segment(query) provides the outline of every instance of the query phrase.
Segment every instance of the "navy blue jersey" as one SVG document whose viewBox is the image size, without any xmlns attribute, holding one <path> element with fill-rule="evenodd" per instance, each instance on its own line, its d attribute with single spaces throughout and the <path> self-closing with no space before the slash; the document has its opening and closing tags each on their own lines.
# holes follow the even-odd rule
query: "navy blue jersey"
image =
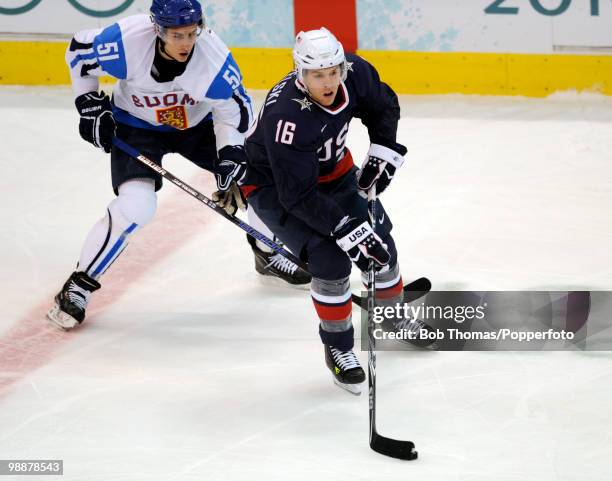
<svg viewBox="0 0 612 481">
<path fill-rule="evenodd" d="M 334 104 L 327 108 L 312 101 L 298 85 L 296 73 L 292 72 L 278 83 L 268 94 L 259 116 L 256 128 L 246 141 L 246 147 L 249 160 L 249 171 L 245 183 L 259 187 L 274 185 L 278 193 L 278 198 L 284 209 L 302 220 L 313 229 L 324 235 L 329 235 L 345 214 L 331 196 L 326 194 L 337 179 L 347 174 L 353 166 L 352 158 L 345 145 L 350 121 L 355 117 L 359 118 L 368 129 L 370 141 L 387 147 L 405 155 L 406 148 L 396 142 L 397 125 L 400 115 L 397 97 L 390 87 L 381 81 L 375 68 L 365 60 L 355 55 L 347 55 L 348 71 L 346 80 L 341 84 Z"/>
</svg>

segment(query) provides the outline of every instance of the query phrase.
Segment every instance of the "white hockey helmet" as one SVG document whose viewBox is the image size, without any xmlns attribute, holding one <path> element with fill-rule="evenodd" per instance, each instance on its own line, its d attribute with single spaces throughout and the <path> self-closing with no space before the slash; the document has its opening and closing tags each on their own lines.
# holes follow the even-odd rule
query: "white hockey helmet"
<svg viewBox="0 0 612 481">
<path fill-rule="evenodd" d="M 298 78 L 302 83 L 304 70 L 311 69 L 322 69 L 341 65 L 342 82 L 346 79 L 347 71 L 346 59 L 342 45 L 330 31 L 323 27 L 319 29 L 307 31 L 301 31 L 297 34 L 293 51 L 293 56 Z"/>
</svg>

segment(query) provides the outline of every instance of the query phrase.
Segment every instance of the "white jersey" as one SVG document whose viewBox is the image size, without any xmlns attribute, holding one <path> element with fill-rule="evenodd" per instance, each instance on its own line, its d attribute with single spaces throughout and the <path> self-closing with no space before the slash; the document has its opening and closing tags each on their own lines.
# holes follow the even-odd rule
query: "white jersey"
<svg viewBox="0 0 612 481">
<path fill-rule="evenodd" d="M 253 120 L 252 103 L 241 83 L 242 75 L 226 45 L 209 29 L 204 29 L 195 44 L 193 53 L 183 74 L 168 82 L 157 82 L 151 74 L 156 48 L 156 34 L 154 26 L 148 15 L 136 15 L 125 18 L 106 28 L 79 31 L 74 37 L 66 53 L 66 60 L 70 68 L 73 87 L 77 96 L 92 91 L 97 91 L 99 86 L 98 77 L 107 74 L 119 80 L 113 90 L 113 111 L 116 121 L 136 127 L 167 131 L 190 128 L 212 117 L 218 150 L 227 145 L 243 145 L 245 134 Z"/>
</svg>

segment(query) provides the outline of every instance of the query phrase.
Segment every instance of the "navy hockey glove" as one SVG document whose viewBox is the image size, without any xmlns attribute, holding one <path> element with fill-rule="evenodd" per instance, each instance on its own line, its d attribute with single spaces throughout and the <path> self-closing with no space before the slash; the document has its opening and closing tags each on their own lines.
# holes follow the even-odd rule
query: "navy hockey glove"
<svg viewBox="0 0 612 481">
<path fill-rule="evenodd" d="M 218 151 L 218 158 L 214 163 L 214 169 L 216 177 L 217 186 L 219 190 L 224 192 L 228 190 L 233 182 L 240 183 L 246 174 L 247 162 L 246 154 L 242 146 L 226 146 Z"/>
<path fill-rule="evenodd" d="M 369 259 L 375 260 L 375 269 L 379 271 L 388 269 L 388 265 L 390 261 L 390 255 L 386 246 L 367 222 L 345 216 L 334 230 L 332 234 L 340 248 L 346 252 L 349 257 L 357 266 L 363 272 L 367 272 L 369 265 Z"/>
<path fill-rule="evenodd" d="M 242 210 L 246 210 L 247 203 L 239 187 L 236 182 L 232 182 L 229 189 L 226 191 L 215 191 L 212 195 L 212 199 L 217 205 L 225 210 L 227 214 L 234 215 L 238 209 Z"/>
<path fill-rule="evenodd" d="M 389 185 L 397 168 L 401 167 L 406 149 L 397 143 L 398 147 L 402 147 L 403 153 L 399 153 L 392 149 L 378 144 L 371 144 L 366 158 L 361 168 L 357 173 L 357 181 L 359 189 L 366 191 L 370 189 L 375 182 L 377 195 L 382 193 Z"/>
<path fill-rule="evenodd" d="M 75 100 L 76 107 L 80 115 L 79 132 L 83 139 L 97 147 L 101 148 L 107 153 L 111 152 L 112 142 L 113 136 L 114 138 L 116 125 L 112 113 L 110 99 L 103 91 L 99 92 L 95 91 L 78 96 Z"/>
</svg>

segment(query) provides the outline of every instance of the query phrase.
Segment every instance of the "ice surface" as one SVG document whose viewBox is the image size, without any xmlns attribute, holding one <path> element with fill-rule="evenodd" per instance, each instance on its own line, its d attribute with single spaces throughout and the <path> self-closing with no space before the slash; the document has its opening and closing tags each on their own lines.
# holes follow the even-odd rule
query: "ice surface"
<svg viewBox="0 0 612 481">
<path fill-rule="evenodd" d="M 78 138 L 77 116 L 69 89 L 0 88 L 0 219 L 2 316 L 0 320 L 0 459 L 65 459 L 64 479 L 84 481 L 285 480 L 605 481 L 612 470 L 612 355 L 608 353 L 380 353 L 378 357 L 378 427 L 381 434 L 416 441 L 419 461 L 404 463 L 372 453 L 367 444 L 367 396 L 353 397 L 334 386 L 325 365 L 314 313 L 307 291 L 263 285 L 253 270 L 250 251 L 241 232 L 170 184 L 162 189 L 157 219 L 140 233 L 102 281 L 82 328 L 63 334 L 44 324 L 43 314 L 78 259 L 81 243 L 112 197 L 108 158 Z M 399 140 L 409 146 L 407 160 L 383 200 L 393 220 L 405 280 L 427 274 L 437 289 L 612 289 L 612 168 L 612 99 L 570 93 L 539 99 L 452 96 L 403 98 Z M 164 166 L 207 194 L 214 189 L 211 177 L 178 157 L 167 158 Z M 355 120 L 348 141 L 355 158 L 361 160 L 368 146 L 366 130 Z"/>
</svg>

